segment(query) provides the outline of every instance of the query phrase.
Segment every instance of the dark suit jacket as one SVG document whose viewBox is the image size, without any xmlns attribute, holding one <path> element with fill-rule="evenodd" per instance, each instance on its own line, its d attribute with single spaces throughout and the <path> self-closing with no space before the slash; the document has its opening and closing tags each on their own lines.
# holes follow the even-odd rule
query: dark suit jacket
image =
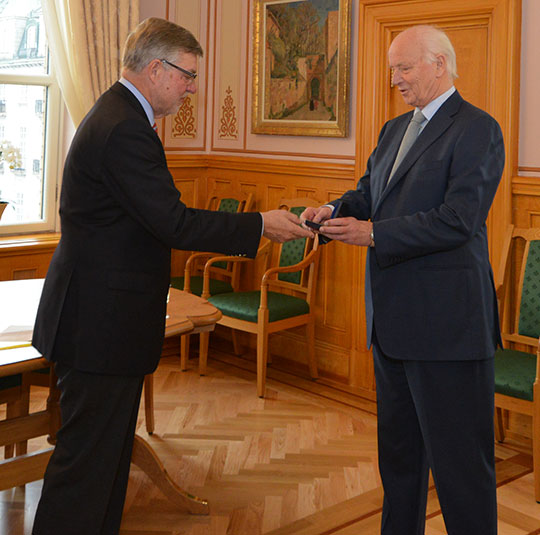
<svg viewBox="0 0 540 535">
<path fill-rule="evenodd" d="M 497 305 L 488 253 L 486 219 L 504 167 L 504 150 L 502 134 L 498 123 L 486 113 L 466 102 L 456 91 L 441 107 L 425 127 L 387 185 L 387 180 L 412 112 L 386 122 L 380 134 L 377 146 L 369 159 L 366 172 L 355 189 L 344 194 L 341 215 L 373 220 L 375 247 L 369 250 L 367 270 L 372 283 L 367 292 L 367 317 L 372 312 L 378 342 L 385 354 L 396 359 L 439 360 L 465 360 L 491 357 L 500 341 Z M 368 338 L 371 339 L 372 326 L 368 321 Z"/>
<path fill-rule="evenodd" d="M 119 82 L 103 94 L 78 128 L 65 163 L 60 208 L 62 236 L 49 267 L 35 326 L 33 344 L 48 359 L 65 363 L 83 371 L 113 374 L 141 375 L 152 372 L 157 366 L 163 342 L 167 293 L 170 279 L 170 248 L 211 251 L 255 256 L 261 233 L 261 214 L 228 214 L 187 208 L 180 200 L 180 195 L 167 168 L 166 158 L 160 139 L 153 130 L 141 105 L 132 93 Z"/>
</svg>

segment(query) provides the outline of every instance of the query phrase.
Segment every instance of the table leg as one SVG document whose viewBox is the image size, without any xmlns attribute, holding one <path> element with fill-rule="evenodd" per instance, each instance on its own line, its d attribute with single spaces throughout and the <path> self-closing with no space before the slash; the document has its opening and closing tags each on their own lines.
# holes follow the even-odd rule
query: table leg
<svg viewBox="0 0 540 535">
<path fill-rule="evenodd" d="M 166 471 L 162 463 L 155 452 L 151 447 L 142 437 L 135 435 L 132 457 L 132 463 L 142 469 L 169 500 L 176 504 L 181 510 L 186 510 L 192 514 L 209 515 L 209 506 L 207 501 L 199 498 L 185 491 L 175 483 Z"/>
</svg>

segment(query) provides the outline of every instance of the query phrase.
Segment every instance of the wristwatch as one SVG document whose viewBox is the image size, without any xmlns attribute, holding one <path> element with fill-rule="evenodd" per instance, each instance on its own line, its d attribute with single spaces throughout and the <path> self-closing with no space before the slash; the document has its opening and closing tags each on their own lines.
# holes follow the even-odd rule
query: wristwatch
<svg viewBox="0 0 540 535">
<path fill-rule="evenodd" d="M 373 228 L 370 233 L 370 239 L 371 241 L 369 246 L 372 247 L 374 247 L 375 243 L 374 239 L 374 235 Z"/>
</svg>

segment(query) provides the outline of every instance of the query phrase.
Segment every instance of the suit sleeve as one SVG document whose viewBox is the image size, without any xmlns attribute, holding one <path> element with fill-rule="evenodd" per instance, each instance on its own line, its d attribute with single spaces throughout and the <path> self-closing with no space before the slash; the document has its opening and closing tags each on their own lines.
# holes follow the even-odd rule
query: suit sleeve
<svg viewBox="0 0 540 535">
<path fill-rule="evenodd" d="M 180 194 L 167 167 L 166 158 L 161 143 L 152 130 L 140 120 L 127 120 L 118 124 L 110 133 L 106 144 L 102 173 L 105 184 L 111 195 L 133 219 L 137 220 L 145 229 L 169 247 L 188 250 L 206 250 L 228 254 L 242 254 L 254 258 L 260 240 L 262 227 L 262 216 L 258 213 L 234 214 L 188 208 L 180 199 Z"/>
<path fill-rule="evenodd" d="M 381 267 L 387 267 L 413 258 L 438 252 L 451 250 L 462 246 L 483 228 L 500 180 L 504 165 L 504 147 L 502 133 L 496 121 L 487 114 L 481 114 L 466 125 L 456 139 L 448 171 L 447 188 L 442 203 L 429 210 L 408 215 L 384 219 L 374 222 L 374 232 L 376 244 L 375 251 L 377 261 Z"/>
</svg>

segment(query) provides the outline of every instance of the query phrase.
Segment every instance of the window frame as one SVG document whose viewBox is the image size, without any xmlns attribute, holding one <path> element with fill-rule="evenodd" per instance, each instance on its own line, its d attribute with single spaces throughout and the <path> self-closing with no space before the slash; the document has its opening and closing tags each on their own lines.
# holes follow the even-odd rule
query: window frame
<svg viewBox="0 0 540 535">
<path fill-rule="evenodd" d="M 54 232 L 58 226 L 57 209 L 61 178 L 59 171 L 60 153 L 62 146 L 64 108 L 59 86 L 49 56 L 49 73 L 39 74 L 10 74 L 6 73 L 0 75 L 0 84 L 29 85 L 45 87 L 47 100 L 45 104 L 46 114 L 45 121 L 44 144 L 43 199 L 42 220 L 37 222 L 0 225 L 0 237 L 21 234 L 44 232 Z"/>
</svg>

